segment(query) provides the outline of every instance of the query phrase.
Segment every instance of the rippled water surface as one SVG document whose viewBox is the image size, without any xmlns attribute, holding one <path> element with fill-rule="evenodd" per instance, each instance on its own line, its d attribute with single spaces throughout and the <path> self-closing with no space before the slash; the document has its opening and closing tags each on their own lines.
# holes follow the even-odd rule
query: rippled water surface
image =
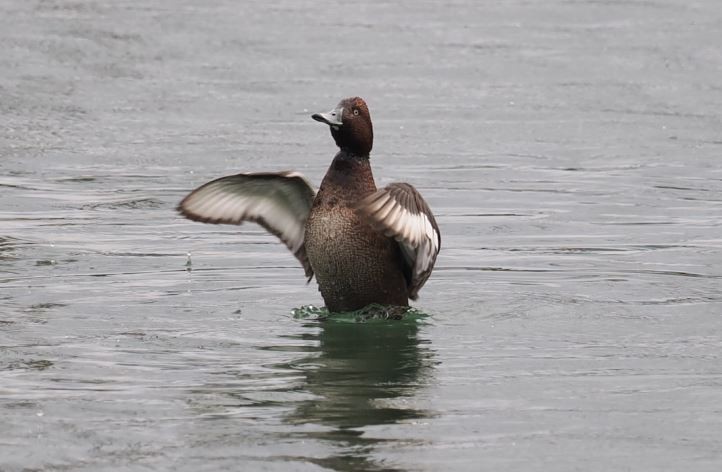
<svg viewBox="0 0 722 472">
<path fill-rule="evenodd" d="M 443 7 L 428 2 L 261 2 L 0 0 L 0 471 L 429 470 L 719 470 L 722 465 L 722 85 L 722 11 L 715 0 L 488 2 L 461 0 Z M 209 179 L 241 171 L 299 169 L 318 185 L 335 150 L 327 130 L 308 116 L 352 94 L 368 100 L 377 134 L 372 161 L 378 183 L 405 180 L 420 188 L 434 210 L 442 230 L 442 253 L 416 307 L 425 314 L 396 322 L 357 323 L 297 315 L 322 300 L 287 250 L 253 224 L 239 227 L 196 224 L 176 216 L 174 206 L 187 191 Z"/>
</svg>

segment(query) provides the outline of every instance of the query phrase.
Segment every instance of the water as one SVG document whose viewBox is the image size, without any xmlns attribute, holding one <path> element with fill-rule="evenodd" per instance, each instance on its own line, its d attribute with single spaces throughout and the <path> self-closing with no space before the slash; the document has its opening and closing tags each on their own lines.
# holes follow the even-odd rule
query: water
<svg viewBox="0 0 722 472">
<path fill-rule="evenodd" d="M 102 471 L 329 470 L 719 470 L 722 465 L 722 283 L 721 54 L 722 11 L 714 0 L 498 2 L 458 1 L 447 7 L 415 1 L 358 3 L 189 1 L 93 2 L 1 0 L 0 27 L 0 470 Z M 318 184 L 335 150 L 327 130 L 308 116 L 351 94 L 368 100 L 377 133 L 372 161 L 379 184 L 405 179 L 421 190 L 434 210 L 442 230 L 442 253 L 416 307 L 428 316 L 401 322 L 353 323 L 292 315 L 294 309 L 323 302 L 287 249 L 253 225 L 237 227 L 198 224 L 176 217 L 173 207 L 188 190 L 212 178 L 240 171 L 297 169 Z"/>
</svg>

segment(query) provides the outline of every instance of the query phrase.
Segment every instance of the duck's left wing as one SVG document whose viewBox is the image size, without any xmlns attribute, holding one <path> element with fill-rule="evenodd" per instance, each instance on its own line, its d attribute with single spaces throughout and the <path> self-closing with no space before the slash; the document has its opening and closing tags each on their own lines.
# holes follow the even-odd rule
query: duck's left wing
<svg viewBox="0 0 722 472">
<path fill-rule="evenodd" d="M 430 276 L 440 248 L 440 231 L 431 210 L 418 191 L 408 183 L 392 183 L 362 200 L 358 207 L 359 212 L 378 230 L 397 241 L 401 249 L 410 273 L 409 288 L 409 297 L 415 300 L 418 296 L 418 292 Z"/>
<path fill-rule="evenodd" d="M 217 224 L 222 223 L 239 225 L 246 221 L 256 222 L 280 239 L 301 263 L 309 280 L 313 275 L 313 271 L 307 258 L 304 243 L 306 222 L 316 193 L 303 175 L 295 172 L 281 172 L 279 173 L 244 173 L 220 178 L 207 183 L 194 190 L 181 201 L 176 209 L 184 216 L 192 220 Z"/>
</svg>

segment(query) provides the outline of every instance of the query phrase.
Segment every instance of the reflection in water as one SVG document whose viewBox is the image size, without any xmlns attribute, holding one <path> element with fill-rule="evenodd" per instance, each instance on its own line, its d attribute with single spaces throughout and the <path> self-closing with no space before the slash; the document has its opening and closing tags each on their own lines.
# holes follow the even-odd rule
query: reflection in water
<svg viewBox="0 0 722 472">
<path fill-rule="evenodd" d="M 431 368 L 433 352 L 418 339 L 418 327 L 416 321 L 404 321 L 364 323 L 335 322 L 331 320 L 324 323 L 320 332 L 312 336 L 319 341 L 320 354 L 296 360 L 286 365 L 305 374 L 304 389 L 317 398 L 302 402 L 287 418 L 288 422 L 296 424 L 313 424 L 333 428 L 322 432 L 303 433 L 305 437 L 325 441 L 339 450 L 338 454 L 323 459 L 313 458 L 304 459 L 334 470 L 395 470 L 375 462 L 370 457 L 376 444 L 393 440 L 365 438 L 363 428 L 367 426 L 393 424 L 400 421 L 423 418 L 429 415 L 427 411 L 389 406 L 389 400 L 413 395 L 426 384 Z"/>
</svg>

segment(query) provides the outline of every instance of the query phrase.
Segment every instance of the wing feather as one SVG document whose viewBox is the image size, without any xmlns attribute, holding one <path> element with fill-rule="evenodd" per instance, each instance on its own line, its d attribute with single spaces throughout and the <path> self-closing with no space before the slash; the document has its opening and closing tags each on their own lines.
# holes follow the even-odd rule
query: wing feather
<svg viewBox="0 0 722 472">
<path fill-rule="evenodd" d="M 304 242 L 306 221 L 316 193 L 308 182 L 301 174 L 294 172 L 282 172 L 280 173 L 243 173 L 216 179 L 197 188 L 190 193 L 179 203 L 177 210 L 188 219 L 215 224 L 241 224 L 245 221 L 251 221 L 259 224 L 282 241 L 302 264 L 307 277 L 311 279 L 313 272 L 306 255 Z"/>
<path fill-rule="evenodd" d="M 428 205 L 414 187 L 406 183 L 393 183 L 384 188 L 380 189 L 360 202 L 358 210 L 377 230 L 394 239 L 398 242 L 411 276 L 408 282 L 410 298 L 416 299 L 420 290 L 432 272 L 440 247 L 440 232 L 435 219 Z"/>
</svg>

